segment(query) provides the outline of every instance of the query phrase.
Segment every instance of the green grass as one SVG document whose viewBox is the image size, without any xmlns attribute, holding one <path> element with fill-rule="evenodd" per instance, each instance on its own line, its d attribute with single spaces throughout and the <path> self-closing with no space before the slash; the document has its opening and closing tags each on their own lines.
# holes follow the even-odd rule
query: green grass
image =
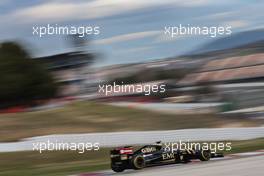
<svg viewBox="0 0 264 176">
<path fill-rule="evenodd" d="M 260 138 L 252 140 L 235 141 L 232 142 L 232 150 L 229 152 L 224 152 L 225 154 L 238 153 L 254 151 L 264 149 L 264 138 Z"/>
<path fill-rule="evenodd" d="M 211 114 L 183 115 L 163 114 L 149 111 L 123 107 L 117 107 L 93 102 L 89 102 L 76 102 L 59 109 L 44 111 L 32 112 L 13 114 L 4 114 L 0 115 L 0 142 L 11 141 L 16 141 L 23 138 L 43 135 L 56 134 L 79 133 L 104 132 L 146 130 L 171 130 L 189 128 L 218 127 L 229 126 L 256 126 L 260 125 L 259 121 L 254 120 L 245 120 L 234 118 L 226 118 Z"/>
<path fill-rule="evenodd" d="M 104 149 L 100 149 L 99 151 L 87 152 L 83 154 L 79 154 L 76 152 L 70 151 L 45 152 L 41 154 L 37 152 L 22 152 L 0 153 L 0 176 L 63 176 L 68 175 L 88 172 L 101 170 L 110 169 L 109 150 L 111 150 L 106 148 Z M 241 141 L 232 141 L 232 150 L 229 152 L 224 152 L 227 154 L 233 153 L 253 151 L 261 149 L 264 149 L 264 138 L 251 140 Z"/>
<path fill-rule="evenodd" d="M 36 176 L 34 175 L 43 176 L 60 176 L 99 170 L 109 169 L 109 149 L 100 149 L 100 151 L 87 152 L 83 154 L 78 154 L 77 152 L 69 151 L 63 151 L 45 152 L 41 154 L 37 152 L 18 152 L 4 153 L 0 153 L 0 176 Z"/>
</svg>

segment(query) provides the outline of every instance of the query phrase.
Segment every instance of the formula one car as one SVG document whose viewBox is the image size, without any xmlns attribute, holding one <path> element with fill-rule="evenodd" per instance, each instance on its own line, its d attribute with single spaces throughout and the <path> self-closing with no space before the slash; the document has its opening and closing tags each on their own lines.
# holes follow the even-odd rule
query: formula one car
<svg viewBox="0 0 264 176">
<path fill-rule="evenodd" d="M 138 170 L 147 167 L 160 165 L 178 163 L 187 163 L 194 159 L 199 159 L 202 161 L 207 161 L 211 158 L 219 157 L 223 157 L 223 154 L 219 153 L 213 153 L 209 150 L 197 150 L 191 149 L 170 151 L 162 147 L 161 141 L 156 143 L 157 144 L 147 145 L 139 149 L 134 151 L 133 147 L 129 146 L 116 148 L 110 151 L 111 159 L 111 167 L 113 171 L 117 172 L 121 172 L 127 169 L 133 169 Z"/>
</svg>

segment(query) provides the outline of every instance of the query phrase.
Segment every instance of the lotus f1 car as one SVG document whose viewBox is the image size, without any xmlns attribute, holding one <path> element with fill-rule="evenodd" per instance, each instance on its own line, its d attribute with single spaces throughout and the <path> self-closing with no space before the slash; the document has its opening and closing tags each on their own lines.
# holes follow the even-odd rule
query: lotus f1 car
<svg viewBox="0 0 264 176">
<path fill-rule="evenodd" d="M 142 169 L 146 167 L 177 163 L 187 163 L 194 159 L 199 159 L 202 161 L 207 161 L 211 158 L 219 157 L 223 157 L 223 154 L 217 153 L 213 153 L 209 150 L 182 150 L 168 151 L 162 146 L 160 142 L 155 143 L 157 144 L 147 145 L 139 149 L 134 151 L 133 147 L 128 146 L 126 147 L 121 147 L 113 149 L 110 153 L 111 157 L 111 167 L 113 171 L 117 172 L 121 172 L 127 169 L 133 169 L 137 170 Z"/>
</svg>

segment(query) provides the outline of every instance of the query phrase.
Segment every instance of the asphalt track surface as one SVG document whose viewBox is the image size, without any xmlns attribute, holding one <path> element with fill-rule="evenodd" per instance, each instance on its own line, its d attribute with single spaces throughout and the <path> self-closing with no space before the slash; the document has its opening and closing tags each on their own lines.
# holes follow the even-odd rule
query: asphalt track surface
<svg viewBox="0 0 264 176">
<path fill-rule="evenodd" d="M 161 168 L 149 169 L 144 171 L 127 173 L 121 174 L 119 175 L 135 176 L 171 176 L 175 175 L 180 176 L 252 176 L 250 175 L 258 176 L 262 176 L 263 174 L 264 169 L 263 165 L 264 161 L 264 156 L 256 156 L 258 157 L 253 157 L 237 159 L 229 160 L 214 162 L 201 162 L 193 164 L 187 164 L 179 166 L 173 166 Z M 118 175 L 119 174 L 112 174 L 114 175 Z"/>
<path fill-rule="evenodd" d="M 250 175 L 259 176 L 263 176 L 264 170 L 264 155 L 263 153 L 259 155 L 250 154 L 240 155 L 227 156 L 226 158 L 217 159 L 206 162 L 195 161 L 190 163 L 184 164 L 175 164 L 163 166 L 154 167 L 146 168 L 142 170 L 137 171 L 133 170 L 128 170 L 124 172 L 120 173 L 115 173 L 111 171 L 107 171 L 102 173 L 94 173 L 91 175 L 106 176 L 153 176 L 205 176 L 252 176 Z M 82 174 L 78 176 L 90 176 L 91 174 Z"/>
</svg>

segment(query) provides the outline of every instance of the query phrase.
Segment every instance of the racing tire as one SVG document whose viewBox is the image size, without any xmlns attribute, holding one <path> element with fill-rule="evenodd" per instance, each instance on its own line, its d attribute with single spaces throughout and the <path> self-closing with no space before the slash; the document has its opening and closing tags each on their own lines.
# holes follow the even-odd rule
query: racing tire
<svg viewBox="0 0 264 176">
<path fill-rule="evenodd" d="M 211 157 L 211 151 L 209 150 L 201 150 L 199 153 L 199 159 L 202 161 L 209 161 Z"/>
<path fill-rule="evenodd" d="M 133 157 L 131 161 L 132 162 L 131 165 L 132 163 L 132 168 L 136 170 L 139 170 L 144 168 L 146 164 L 145 165 L 145 160 L 143 156 L 141 155 L 137 155 Z"/>
<path fill-rule="evenodd" d="M 187 163 L 191 162 L 191 161 L 190 157 L 189 157 L 185 155 L 183 155 L 182 163 L 186 164 Z"/>
<path fill-rule="evenodd" d="M 180 154 L 176 154 L 175 157 L 175 162 L 176 164 L 181 163 L 183 162 L 184 158 L 184 156 Z"/>
<path fill-rule="evenodd" d="M 115 172 L 123 172 L 125 169 L 125 167 L 121 165 L 121 166 L 111 164 L 111 169 Z"/>
</svg>

